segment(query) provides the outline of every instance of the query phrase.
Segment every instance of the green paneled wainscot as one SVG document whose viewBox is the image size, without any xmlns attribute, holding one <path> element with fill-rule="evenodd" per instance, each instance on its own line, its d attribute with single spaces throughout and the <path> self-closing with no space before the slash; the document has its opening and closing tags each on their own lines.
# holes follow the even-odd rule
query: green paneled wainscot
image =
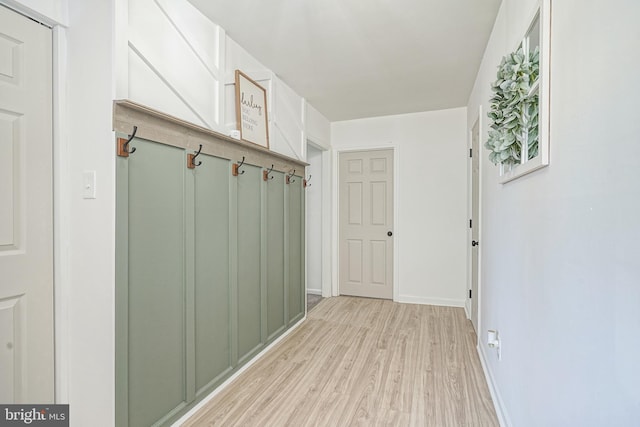
<svg viewBox="0 0 640 427">
<path fill-rule="evenodd" d="M 114 106 L 114 130 L 123 138 L 118 140 L 116 210 L 116 417 L 118 427 L 166 426 L 180 417 L 288 329 L 303 319 L 305 314 L 304 253 L 304 178 L 305 163 L 270 151 L 256 145 L 236 140 L 129 101 L 115 101 Z M 135 137 L 126 143 L 136 126 Z"/>
</svg>

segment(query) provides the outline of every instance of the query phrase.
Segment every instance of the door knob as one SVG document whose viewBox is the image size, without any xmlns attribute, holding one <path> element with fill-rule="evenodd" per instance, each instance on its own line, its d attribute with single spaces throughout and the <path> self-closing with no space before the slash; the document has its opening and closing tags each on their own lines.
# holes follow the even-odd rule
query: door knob
<svg viewBox="0 0 640 427">
<path fill-rule="evenodd" d="M 389 237 L 393 235 L 392 231 L 388 231 L 387 234 Z"/>
<path fill-rule="evenodd" d="M 472 242 L 472 246 L 474 247 L 479 245 L 479 241 L 477 241 L 473 240 Z"/>
</svg>

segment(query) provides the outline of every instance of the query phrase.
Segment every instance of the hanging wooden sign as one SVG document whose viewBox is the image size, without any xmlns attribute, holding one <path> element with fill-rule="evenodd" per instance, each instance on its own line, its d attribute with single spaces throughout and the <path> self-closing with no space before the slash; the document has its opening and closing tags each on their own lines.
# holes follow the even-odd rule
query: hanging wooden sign
<svg viewBox="0 0 640 427">
<path fill-rule="evenodd" d="M 253 80 L 239 70 L 235 70 L 236 114 L 240 132 L 240 138 L 245 141 L 269 148 L 266 90 Z"/>
</svg>

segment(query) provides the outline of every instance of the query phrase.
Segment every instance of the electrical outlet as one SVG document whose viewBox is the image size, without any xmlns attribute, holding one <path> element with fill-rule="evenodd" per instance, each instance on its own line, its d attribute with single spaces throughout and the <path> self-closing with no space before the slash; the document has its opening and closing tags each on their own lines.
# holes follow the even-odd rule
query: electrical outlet
<svg viewBox="0 0 640 427">
<path fill-rule="evenodd" d="M 501 341 L 499 337 L 498 332 L 497 330 L 488 330 L 487 339 L 487 343 L 490 348 L 495 348 L 497 352 L 498 361 L 502 360 L 501 359 Z"/>
</svg>

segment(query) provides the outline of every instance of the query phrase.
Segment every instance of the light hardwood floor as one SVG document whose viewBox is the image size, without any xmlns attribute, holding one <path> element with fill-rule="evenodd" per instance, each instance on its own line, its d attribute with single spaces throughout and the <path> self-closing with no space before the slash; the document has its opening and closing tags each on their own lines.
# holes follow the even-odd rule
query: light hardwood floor
<svg viewBox="0 0 640 427">
<path fill-rule="evenodd" d="M 307 296 L 307 310 L 308 314 L 316 305 L 322 301 L 322 296 L 308 293 Z"/>
<path fill-rule="evenodd" d="M 462 309 L 455 308 L 394 303 L 390 301 L 347 297 L 324 298 L 309 314 L 304 324 L 245 372 L 183 425 L 188 426 L 366 426 L 382 425 L 403 426 L 498 426 L 496 416 L 475 347 L 475 334 Z"/>
</svg>

